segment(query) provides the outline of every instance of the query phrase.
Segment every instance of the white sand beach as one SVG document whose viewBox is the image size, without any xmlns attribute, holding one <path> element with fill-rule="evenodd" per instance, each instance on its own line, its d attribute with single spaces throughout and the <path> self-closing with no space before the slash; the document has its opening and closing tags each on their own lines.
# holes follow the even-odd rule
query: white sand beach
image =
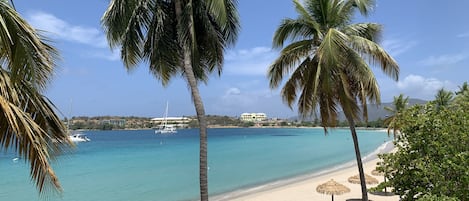
<svg viewBox="0 0 469 201">
<path fill-rule="evenodd" d="M 291 181 L 283 181 L 282 184 L 274 183 L 268 184 L 261 186 L 236 192 L 229 193 L 224 195 L 216 196 L 214 200 L 255 201 L 309 201 L 313 200 L 315 201 L 322 200 L 326 201 L 331 200 L 331 195 L 327 195 L 316 192 L 316 187 L 332 179 L 337 182 L 347 186 L 352 191 L 341 195 L 334 195 L 334 200 L 336 201 L 357 200 L 361 198 L 361 189 L 360 184 L 353 184 L 348 182 L 348 178 L 358 174 L 358 167 L 354 164 L 348 164 L 347 167 L 326 173 L 317 175 L 308 176 L 304 179 L 298 179 Z M 364 159 L 364 166 L 365 174 L 371 175 L 372 170 L 374 170 L 379 159 L 376 158 L 376 154 L 370 155 L 368 159 Z M 396 195 L 375 195 L 368 192 L 369 200 L 378 201 L 398 201 L 399 197 Z M 384 178 L 381 176 L 372 176 L 382 182 Z M 379 153 L 388 152 L 391 150 L 382 148 Z M 367 185 L 367 188 L 375 187 L 377 185 Z"/>
</svg>

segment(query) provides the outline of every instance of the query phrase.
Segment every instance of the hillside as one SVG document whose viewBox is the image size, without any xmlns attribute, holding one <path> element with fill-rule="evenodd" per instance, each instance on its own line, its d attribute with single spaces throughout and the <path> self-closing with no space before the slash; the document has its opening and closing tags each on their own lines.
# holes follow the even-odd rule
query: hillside
<svg viewBox="0 0 469 201">
<path fill-rule="evenodd" d="M 368 109 L 368 120 L 370 121 L 374 121 L 380 119 L 378 118 L 384 119 L 389 113 L 383 108 L 386 107 L 392 107 L 392 102 L 389 102 L 385 103 L 381 103 L 381 105 L 370 104 L 369 103 L 367 107 Z M 409 107 L 418 104 L 424 104 L 428 102 L 428 101 L 423 100 L 419 99 L 413 99 L 409 98 Z M 341 111 L 339 114 L 339 120 L 341 121 L 345 121 L 345 115 Z M 300 119 L 296 116 L 291 118 L 289 119 L 291 120 L 295 120 Z M 311 119 L 307 119 L 304 121 L 311 121 Z"/>
</svg>

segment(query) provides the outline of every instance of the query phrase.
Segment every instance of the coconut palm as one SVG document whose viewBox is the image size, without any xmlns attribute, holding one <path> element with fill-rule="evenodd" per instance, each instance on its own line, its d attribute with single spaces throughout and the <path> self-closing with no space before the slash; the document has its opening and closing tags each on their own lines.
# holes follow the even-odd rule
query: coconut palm
<svg viewBox="0 0 469 201">
<path fill-rule="evenodd" d="M 462 94 L 468 91 L 469 91 L 469 85 L 467 81 L 462 84 L 464 85 L 458 86 L 459 90 L 456 92 L 454 93 L 457 95 Z"/>
<path fill-rule="evenodd" d="M 46 190 L 61 190 L 60 184 L 50 164 L 56 155 L 72 146 L 67 136 L 65 127 L 55 112 L 55 106 L 45 97 L 41 94 L 51 79 L 56 66 L 55 62 L 58 57 L 57 51 L 47 43 L 48 41 L 26 22 L 16 11 L 7 0 L 0 0 L 0 19 L 2 23 L 0 30 L 0 149 L 13 151 L 21 158 L 29 162 L 31 177 L 40 193 Z"/>
<path fill-rule="evenodd" d="M 445 90 L 444 88 L 441 88 L 437 93 L 435 96 L 435 98 L 434 102 L 437 108 L 440 108 L 448 106 L 451 102 L 453 98 L 453 92 Z"/>
<path fill-rule="evenodd" d="M 102 19 L 102 23 L 106 32 L 109 43 L 112 48 L 121 48 L 121 57 L 125 65 L 129 70 L 135 67 L 140 62 L 148 63 L 150 72 L 166 86 L 175 75 L 182 75 L 189 85 L 199 124 L 200 134 L 200 192 L 201 200 L 208 200 L 207 169 L 207 126 L 203 104 L 198 88 L 198 83 L 207 81 L 209 73 L 215 71 L 220 75 L 222 68 L 224 50 L 235 42 L 239 28 L 238 14 L 236 8 L 236 0 L 112 0 Z"/>
<path fill-rule="evenodd" d="M 313 115 L 318 111 L 326 133 L 328 127 L 335 127 L 339 109 L 343 110 L 351 130 L 361 182 L 362 197 L 363 201 L 368 199 L 364 175 L 355 126 L 355 122 L 362 118 L 367 119 L 367 102 L 380 103 L 380 94 L 377 81 L 369 65 L 379 65 L 386 75 L 398 80 L 399 67 L 392 57 L 381 47 L 377 43 L 381 30 L 381 25 L 373 23 L 351 23 L 351 19 L 355 11 L 359 10 L 361 14 L 366 15 L 374 5 L 372 0 L 305 0 L 303 5 L 299 0 L 293 0 L 294 4 L 299 16 L 295 19 L 284 19 L 274 34 L 273 43 L 274 48 L 283 48 L 279 56 L 268 69 L 268 76 L 271 88 L 278 88 L 284 77 L 289 76 L 281 91 L 282 99 L 291 107 L 296 100 L 299 113 L 304 117 Z M 292 42 L 288 45 L 283 46 L 286 41 Z"/>
<path fill-rule="evenodd" d="M 388 137 L 392 128 L 394 139 L 396 138 L 396 132 L 400 131 L 400 126 L 398 125 L 397 121 L 400 117 L 400 116 L 405 109 L 408 104 L 408 101 L 409 97 L 404 98 L 404 94 L 400 94 L 398 97 L 394 97 L 393 103 L 393 107 L 384 107 L 384 109 L 391 113 L 384 121 L 384 124 L 388 126 L 387 133 L 388 131 Z"/>
</svg>

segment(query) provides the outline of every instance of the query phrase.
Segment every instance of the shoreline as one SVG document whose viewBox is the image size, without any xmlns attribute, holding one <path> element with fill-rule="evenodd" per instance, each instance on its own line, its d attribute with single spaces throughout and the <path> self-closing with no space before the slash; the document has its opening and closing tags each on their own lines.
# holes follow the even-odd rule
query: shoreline
<svg viewBox="0 0 469 201">
<path fill-rule="evenodd" d="M 351 176 L 358 174 L 355 159 L 336 166 L 301 175 L 289 178 L 282 179 L 251 187 L 243 188 L 232 191 L 211 196 L 211 199 L 218 201 L 237 200 L 241 201 L 262 200 L 316 200 L 311 197 L 319 199 L 324 199 L 322 198 L 317 198 L 318 195 L 327 196 L 330 200 L 330 195 L 323 195 L 316 192 L 316 186 L 310 184 L 324 183 L 332 178 L 349 187 L 354 186 L 360 188 L 360 184 L 350 184 L 343 178 L 344 174 Z M 392 152 L 395 149 L 392 141 L 388 141 L 379 146 L 377 149 L 363 157 L 362 158 L 365 171 L 365 174 L 369 174 L 375 168 L 376 164 L 379 160 L 377 156 L 379 154 Z M 384 196 L 391 199 L 372 199 L 375 200 L 398 200 L 398 196 Z M 382 182 L 384 178 L 373 176 Z M 377 185 L 367 185 L 367 188 L 369 188 Z M 305 186 L 309 190 L 305 193 L 304 191 Z M 369 198 L 374 197 L 370 192 L 369 194 Z M 339 197 L 346 197 L 349 194 L 345 194 Z M 300 197 L 292 199 L 295 195 Z M 338 195 L 335 200 L 340 200 Z M 353 196 L 358 198 L 360 196 Z"/>
</svg>

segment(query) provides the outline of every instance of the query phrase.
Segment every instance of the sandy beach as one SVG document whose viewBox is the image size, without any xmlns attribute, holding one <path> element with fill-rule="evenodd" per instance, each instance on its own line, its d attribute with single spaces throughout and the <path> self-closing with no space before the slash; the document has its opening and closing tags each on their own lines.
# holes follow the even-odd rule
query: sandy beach
<svg viewBox="0 0 469 201">
<path fill-rule="evenodd" d="M 346 181 L 350 177 L 358 174 L 358 169 L 355 163 L 350 163 L 331 171 L 327 171 L 324 173 L 318 173 L 290 179 L 292 180 L 284 180 L 248 189 L 241 190 L 214 197 L 214 200 L 222 201 L 226 200 L 235 201 L 292 201 L 331 200 L 331 195 L 327 195 L 316 192 L 316 187 L 332 179 L 350 188 L 351 192 L 340 195 L 334 195 L 334 200 L 337 201 L 357 200 L 361 198 L 361 191 L 360 184 L 353 184 Z M 387 144 L 386 146 L 371 155 L 364 158 L 364 166 L 365 174 L 371 175 L 371 171 L 374 170 L 378 161 L 377 154 L 392 151 L 392 144 Z M 388 195 L 375 195 L 368 192 L 369 200 L 378 201 L 398 201 L 399 197 L 396 195 L 392 196 Z M 384 178 L 381 176 L 372 176 L 382 182 Z M 375 187 L 377 185 L 367 185 L 367 188 Z"/>
</svg>

